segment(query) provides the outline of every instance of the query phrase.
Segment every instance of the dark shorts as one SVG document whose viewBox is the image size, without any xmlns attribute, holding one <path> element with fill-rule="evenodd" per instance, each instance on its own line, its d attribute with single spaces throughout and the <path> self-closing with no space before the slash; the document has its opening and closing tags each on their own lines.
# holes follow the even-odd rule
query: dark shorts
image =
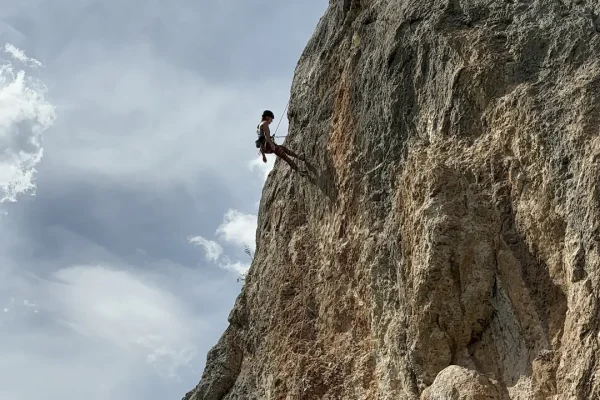
<svg viewBox="0 0 600 400">
<path fill-rule="evenodd" d="M 266 154 L 273 154 L 280 155 L 284 152 L 278 147 L 280 146 L 275 145 L 274 148 L 266 141 L 264 137 L 260 137 L 257 141 L 262 152 Z"/>
</svg>

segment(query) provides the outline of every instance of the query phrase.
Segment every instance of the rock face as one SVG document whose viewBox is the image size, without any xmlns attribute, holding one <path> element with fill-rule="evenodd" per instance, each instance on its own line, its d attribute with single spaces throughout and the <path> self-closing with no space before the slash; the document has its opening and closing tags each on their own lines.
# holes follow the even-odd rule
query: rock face
<svg viewBox="0 0 600 400">
<path fill-rule="evenodd" d="M 290 134 L 286 145 L 309 155 L 312 178 L 301 178 L 279 159 L 265 184 L 260 207 L 255 257 L 244 287 L 229 318 L 230 326 L 210 353 L 200 384 L 185 396 L 186 400 L 350 399 L 600 399 L 600 185 L 600 1 L 589 0 L 332 0 L 297 65 L 289 110 Z"/>
</svg>

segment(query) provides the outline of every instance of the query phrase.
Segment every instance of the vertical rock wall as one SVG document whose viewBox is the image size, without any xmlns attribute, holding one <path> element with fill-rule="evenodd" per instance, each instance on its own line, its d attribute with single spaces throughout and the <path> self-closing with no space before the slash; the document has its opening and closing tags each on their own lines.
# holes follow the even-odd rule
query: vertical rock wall
<svg viewBox="0 0 600 400">
<path fill-rule="evenodd" d="M 309 155 L 311 179 L 300 178 L 279 160 L 265 185 L 259 213 L 256 255 L 244 287 L 229 318 L 230 326 L 210 353 L 200 384 L 185 396 L 185 400 L 290 399 L 600 399 L 600 275 L 598 247 L 600 215 L 600 2 L 593 0 L 378 0 L 332 0 L 298 63 L 291 94 L 289 147 Z"/>
</svg>

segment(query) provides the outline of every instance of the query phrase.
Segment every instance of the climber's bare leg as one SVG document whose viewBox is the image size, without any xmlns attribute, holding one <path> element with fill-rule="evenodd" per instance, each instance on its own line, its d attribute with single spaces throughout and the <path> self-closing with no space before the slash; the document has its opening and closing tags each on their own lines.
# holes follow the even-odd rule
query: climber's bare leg
<svg viewBox="0 0 600 400">
<path fill-rule="evenodd" d="M 302 161 L 303 157 L 297 154 L 288 148 L 282 145 L 277 146 L 282 149 L 285 153 L 295 158 L 301 159 Z"/>
<path fill-rule="evenodd" d="M 291 168 L 297 171 L 298 171 L 298 168 L 294 161 L 281 149 L 279 147 L 278 145 L 275 151 L 275 154 L 281 158 L 287 163 L 289 164 Z"/>
</svg>

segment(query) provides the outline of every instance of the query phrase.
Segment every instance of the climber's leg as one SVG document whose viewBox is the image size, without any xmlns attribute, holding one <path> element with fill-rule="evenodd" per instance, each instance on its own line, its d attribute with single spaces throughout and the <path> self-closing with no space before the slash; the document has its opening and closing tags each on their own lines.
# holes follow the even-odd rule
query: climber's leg
<svg viewBox="0 0 600 400">
<path fill-rule="evenodd" d="M 280 148 L 283 152 L 295 158 L 297 158 L 302 160 L 305 158 L 297 154 L 288 148 L 282 145 L 280 145 L 276 147 Z"/>
<path fill-rule="evenodd" d="M 291 166 L 290 167 L 296 171 L 298 171 L 298 168 L 294 161 L 286 154 L 286 150 L 289 151 L 283 146 L 279 145 L 275 146 L 274 152 L 277 156 L 281 158 L 287 163 Z"/>
</svg>

